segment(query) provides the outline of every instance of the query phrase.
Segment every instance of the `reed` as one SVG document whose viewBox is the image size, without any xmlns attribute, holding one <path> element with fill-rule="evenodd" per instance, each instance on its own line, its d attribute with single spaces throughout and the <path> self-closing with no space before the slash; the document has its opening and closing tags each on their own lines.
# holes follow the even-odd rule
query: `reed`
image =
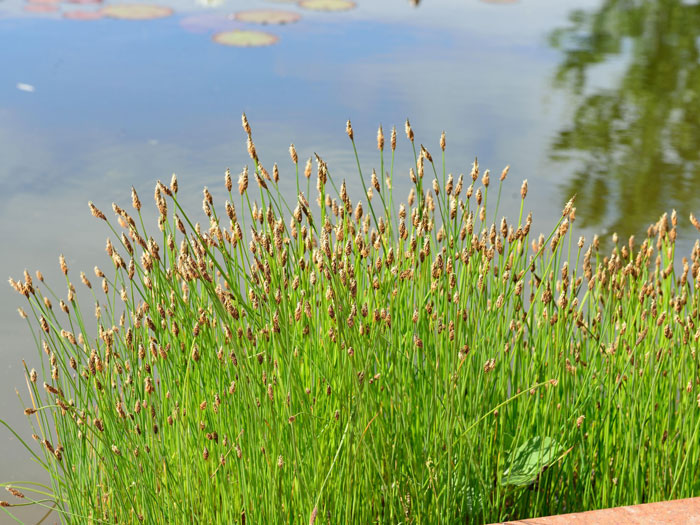
<svg viewBox="0 0 700 525">
<path fill-rule="evenodd" d="M 609 254 L 602 254 L 598 237 L 588 244 L 574 235 L 575 205 L 570 200 L 548 236 L 531 234 L 532 214 L 525 214 L 527 182 L 522 182 L 520 210 L 515 217 L 495 220 L 507 168 L 496 181 L 475 162 L 467 177 L 446 173 L 444 133 L 435 156 L 418 143 L 408 121 L 404 130 L 415 161 L 409 172 L 412 186 L 405 204 L 394 192 L 395 128 L 386 144 L 379 128 L 377 170 L 363 173 L 349 121 L 346 129 L 356 157 L 363 198 L 352 202 L 345 181 L 335 180 L 326 161 L 316 156 L 316 206 L 307 199 L 314 164 L 309 160 L 300 176 L 300 160 L 292 144 L 290 156 L 298 191 L 296 201 L 284 200 L 278 187 L 281 168 L 264 169 L 244 115 L 251 165 L 240 174 L 236 188 L 228 170 L 224 180 L 228 201 L 217 206 L 205 187 L 202 206 L 208 222 L 199 224 L 181 207 L 177 179 L 156 185 L 157 228 L 145 228 L 141 199 L 132 188 L 132 210 L 113 205 L 116 223 L 90 202 L 91 213 L 111 231 L 106 247 L 112 266 L 78 277 L 60 257 L 67 295 L 53 293 L 39 272 L 9 282 L 28 301 L 21 311 L 36 338 L 39 357 L 32 368 L 25 366 L 29 395 L 23 408 L 34 429 L 34 442 L 23 440 L 28 452 L 50 475 L 51 487 L 13 482 L 0 510 L 8 514 L 19 504 L 53 505 L 66 523 L 480 523 L 697 495 L 699 484 L 700 386 L 698 376 L 700 243 L 676 266 L 677 214 L 661 217 L 641 242 L 614 239 Z M 94 305 L 77 302 L 76 285 L 92 296 Z"/>
</svg>

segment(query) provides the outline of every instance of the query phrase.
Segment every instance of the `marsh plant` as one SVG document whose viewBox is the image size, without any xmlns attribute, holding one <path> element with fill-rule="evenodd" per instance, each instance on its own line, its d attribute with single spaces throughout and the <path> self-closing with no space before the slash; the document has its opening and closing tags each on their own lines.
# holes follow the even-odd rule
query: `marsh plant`
<svg viewBox="0 0 700 525">
<path fill-rule="evenodd" d="M 612 239 L 610 252 L 603 256 L 597 237 L 589 243 L 573 234 L 574 202 L 569 200 L 548 236 L 531 233 L 532 215 L 526 212 L 527 181 L 522 182 L 520 210 L 511 218 L 498 218 L 497 206 L 509 169 L 494 177 L 475 162 L 466 176 L 446 173 L 444 133 L 433 153 L 416 143 L 410 123 L 406 123 L 407 146 L 413 155 L 410 192 L 403 203 L 393 187 L 396 129 L 386 139 L 379 128 L 376 172 L 362 171 L 350 122 L 346 126 L 357 163 L 363 198 L 352 202 L 345 181 L 335 180 L 326 160 L 300 161 L 293 144 L 289 150 L 298 193 L 293 203 L 281 196 L 279 167 L 263 168 L 244 115 L 251 164 L 234 181 L 228 170 L 223 181 L 229 199 L 217 208 L 206 187 L 202 206 L 208 222 L 199 225 L 181 206 L 176 178 L 155 188 L 158 225 L 147 231 L 141 201 L 135 189 L 129 210 L 114 204 L 115 223 L 90 202 L 91 213 L 111 230 L 106 249 L 112 264 L 89 275 L 72 271 L 60 257 L 68 295 L 53 294 L 39 272 L 9 283 L 28 300 L 20 314 L 28 320 L 38 344 L 39 360 L 25 368 L 29 393 L 24 409 L 35 431 L 26 449 L 50 474 L 51 486 L 11 484 L 3 512 L 25 503 L 54 504 L 67 523 L 479 523 L 697 495 L 700 482 L 700 386 L 698 378 L 700 243 L 695 243 L 690 260 L 675 261 L 677 215 L 662 216 L 641 241 Z M 94 304 L 78 303 L 79 286 L 94 297 Z M 306 197 L 315 178 L 317 202 Z"/>
</svg>

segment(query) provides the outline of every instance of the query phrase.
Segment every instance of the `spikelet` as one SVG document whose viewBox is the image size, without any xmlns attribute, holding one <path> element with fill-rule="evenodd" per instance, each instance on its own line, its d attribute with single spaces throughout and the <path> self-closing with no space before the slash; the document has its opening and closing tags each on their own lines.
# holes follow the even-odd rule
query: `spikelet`
<svg viewBox="0 0 700 525">
<path fill-rule="evenodd" d="M 347 120 L 346 127 L 346 133 L 352 142 L 354 139 L 354 135 L 352 127 L 351 122 L 350 120 Z"/>
<path fill-rule="evenodd" d="M 564 208 L 562 213 L 562 217 L 567 217 L 572 213 L 574 200 L 575 200 L 575 196 L 573 196 L 566 204 Z"/>
<path fill-rule="evenodd" d="M 406 119 L 405 126 L 405 132 L 408 139 L 409 140 L 413 143 L 414 141 L 414 133 L 411 127 L 410 123 L 408 119 Z"/>
<path fill-rule="evenodd" d="M 421 155 L 427 159 L 428 161 L 432 163 L 433 161 L 432 157 L 425 147 L 421 144 L 420 146 L 421 150 Z"/>
<path fill-rule="evenodd" d="M 60 267 L 61 270 L 64 275 L 67 275 L 68 271 L 68 268 L 63 254 L 62 253 L 59 257 L 59 261 Z"/>
<path fill-rule="evenodd" d="M 246 191 L 248 187 L 248 167 L 245 165 L 244 169 L 239 176 L 238 183 L 238 187 L 239 195 L 243 195 Z"/>
<path fill-rule="evenodd" d="M 690 213 L 690 221 L 695 228 L 699 231 L 700 231 L 700 221 L 695 217 L 693 213 Z"/>
<path fill-rule="evenodd" d="M 479 171 L 479 165 L 478 160 L 476 157 L 472 165 L 471 174 L 470 173 L 473 182 L 475 182 L 478 177 Z"/>
<path fill-rule="evenodd" d="M 503 170 L 500 176 L 499 181 L 502 182 L 505 180 L 509 171 L 510 167 L 508 164 Z"/>
<path fill-rule="evenodd" d="M 254 174 L 257 183 L 259 187 L 266 189 L 268 189 L 267 185 L 263 178 L 259 175 L 257 171 L 255 171 Z"/>
<path fill-rule="evenodd" d="M 249 135 L 247 139 L 247 147 L 248 153 L 252 160 L 253 160 L 257 163 L 258 162 L 258 158 L 254 143 L 253 142 L 251 136 Z"/>
<path fill-rule="evenodd" d="M 379 151 L 383 151 L 384 147 L 384 136 L 382 126 L 380 125 L 378 129 L 377 136 L 377 148 Z"/>
<path fill-rule="evenodd" d="M 141 207 L 141 202 L 136 191 L 134 187 L 132 185 L 131 192 L 132 202 L 132 206 L 136 211 L 140 211 Z"/>
<path fill-rule="evenodd" d="M 88 204 L 91 212 L 93 216 L 99 219 L 105 220 L 106 222 L 106 217 L 103 212 L 98 209 L 93 203 L 91 200 Z"/>
<path fill-rule="evenodd" d="M 376 173 L 377 172 L 373 169 L 371 177 L 371 183 L 375 190 L 380 191 L 380 186 Z"/>
</svg>

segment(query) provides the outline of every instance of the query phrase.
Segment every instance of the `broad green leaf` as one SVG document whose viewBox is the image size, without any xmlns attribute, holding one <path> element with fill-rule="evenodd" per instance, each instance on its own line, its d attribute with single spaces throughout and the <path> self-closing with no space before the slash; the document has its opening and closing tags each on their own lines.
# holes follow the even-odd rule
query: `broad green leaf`
<svg viewBox="0 0 700 525">
<path fill-rule="evenodd" d="M 501 485 L 525 486 L 535 481 L 542 470 L 556 461 L 563 449 L 563 447 L 554 438 L 537 436 L 530 439 L 524 443 L 509 455 L 508 463 L 509 467 L 505 470 L 501 481 Z"/>
</svg>

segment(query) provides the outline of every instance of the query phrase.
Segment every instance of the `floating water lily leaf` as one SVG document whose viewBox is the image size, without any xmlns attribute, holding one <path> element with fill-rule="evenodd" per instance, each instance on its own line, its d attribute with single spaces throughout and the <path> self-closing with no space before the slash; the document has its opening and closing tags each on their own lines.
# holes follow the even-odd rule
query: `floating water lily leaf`
<svg viewBox="0 0 700 525">
<path fill-rule="evenodd" d="M 139 20 L 145 20 L 161 18 L 169 16 L 173 14 L 173 10 L 168 7 L 154 5 L 140 4 L 118 4 L 106 6 L 102 10 L 102 15 L 118 19 Z"/>
<path fill-rule="evenodd" d="M 506 469 L 501 480 L 501 485 L 526 486 L 536 480 L 542 470 L 556 461 L 564 448 L 553 438 L 536 436 L 523 443 L 515 452 L 511 452 L 508 459 L 509 468 Z"/>
<path fill-rule="evenodd" d="M 280 39 L 275 35 L 259 31 L 237 30 L 233 31 L 221 32 L 213 36 L 213 41 L 219 44 L 240 47 L 255 47 L 272 45 Z"/>
<path fill-rule="evenodd" d="M 284 24 L 298 21 L 302 17 L 299 14 L 291 11 L 268 9 L 256 9 L 254 10 L 248 10 L 239 12 L 235 14 L 235 19 L 242 22 L 265 24 Z"/>
<path fill-rule="evenodd" d="M 352 9 L 356 7 L 356 2 L 349 0 L 299 0 L 299 6 L 306 9 L 322 11 L 344 11 Z"/>
<path fill-rule="evenodd" d="M 233 19 L 233 15 L 229 15 L 209 13 L 185 17 L 180 20 L 180 24 L 186 31 L 194 33 L 219 32 L 232 30 L 238 25 Z"/>
<path fill-rule="evenodd" d="M 24 12 L 39 13 L 53 13 L 58 11 L 58 7 L 54 4 L 28 4 L 23 7 Z"/>
<path fill-rule="evenodd" d="M 84 21 L 95 20 L 103 18 L 102 12 L 96 11 L 72 10 L 63 13 L 63 17 L 67 19 L 74 20 L 80 20 Z"/>
</svg>

